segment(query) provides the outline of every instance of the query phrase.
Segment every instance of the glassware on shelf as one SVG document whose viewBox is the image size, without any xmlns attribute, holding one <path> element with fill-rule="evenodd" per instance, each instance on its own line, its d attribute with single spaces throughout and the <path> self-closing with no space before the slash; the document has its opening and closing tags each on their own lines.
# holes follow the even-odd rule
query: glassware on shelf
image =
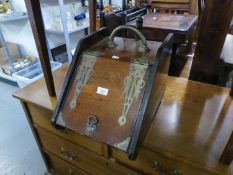
<svg viewBox="0 0 233 175">
<path fill-rule="evenodd" d="M 79 14 L 74 17 L 74 19 L 75 19 L 78 26 L 84 25 L 83 24 L 83 23 L 86 18 L 86 14 L 87 13 L 83 12 Z"/>
<path fill-rule="evenodd" d="M 122 10 L 122 7 L 118 5 L 112 5 L 112 11 L 115 12 Z"/>
<path fill-rule="evenodd" d="M 86 25 L 87 17 L 87 7 L 84 6 L 83 8 L 80 3 L 78 7 L 78 4 L 76 4 L 74 12 L 74 19 L 76 23 L 77 26 L 81 26 Z"/>
<path fill-rule="evenodd" d="M 67 12 L 66 15 L 67 22 L 67 26 L 68 30 L 69 30 L 75 27 L 75 23 L 73 22 L 75 22 L 71 13 L 72 12 Z"/>
<path fill-rule="evenodd" d="M 13 73 L 23 69 L 35 63 L 36 62 L 36 58 L 31 56 L 24 56 L 26 57 L 16 59 L 14 63 L 12 64 L 8 63 L 1 65 L 2 72 L 8 75 L 12 75 Z"/>
<path fill-rule="evenodd" d="M 54 18 L 54 29 L 57 31 L 63 31 L 63 27 L 61 17 L 58 15 L 57 14 Z"/>
<path fill-rule="evenodd" d="M 65 6 L 65 15 L 67 26 L 66 26 L 69 32 L 78 27 L 89 25 L 88 24 L 89 22 L 88 17 L 89 19 L 88 8 L 87 6 L 83 6 L 83 8 L 81 3 L 73 2 Z M 63 26 L 62 19 L 59 12 L 53 12 L 52 15 L 52 21 L 51 26 L 48 26 L 47 29 L 50 30 L 54 30 L 59 32 L 63 32 Z"/>
</svg>

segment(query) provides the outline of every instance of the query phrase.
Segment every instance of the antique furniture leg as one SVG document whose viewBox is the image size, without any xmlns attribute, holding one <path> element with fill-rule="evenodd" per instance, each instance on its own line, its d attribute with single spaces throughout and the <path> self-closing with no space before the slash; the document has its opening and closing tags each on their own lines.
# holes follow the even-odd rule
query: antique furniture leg
<svg viewBox="0 0 233 175">
<path fill-rule="evenodd" d="M 52 74 L 47 46 L 46 38 L 45 34 L 44 27 L 41 10 L 40 8 L 40 4 L 39 0 L 25 0 L 26 7 L 27 9 L 28 15 L 32 29 L 34 37 L 42 67 L 46 83 L 49 95 L 52 96 L 56 96 L 55 88 Z"/>
<path fill-rule="evenodd" d="M 172 49 L 171 62 L 170 61 L 169 75 L 173 75 L 176 70 L 175 66 L 176 64 L 176 54 L 179 44 L 175 43 L 173 43 Z"/>
<path fill-rule="evenodd" d="M 88 0 L 89 7 L 89 11 L 90 25 L 90 31 L 91 33 L 95 31 L 96 31 L 96 12 L 97 4 L 97 0 Z"/>
<path fill-rule="evenodd" d="M 228 142 L 220 159 L 220 163 L 221 162 L 228 165 L 232 162 L 233 158 L 233 133 L 232 133 Z"/>
<path fill-rule="evenodd" d="M 193 43 L 195 38 L 195 34 L 197 29 L 196 25 L 195 25 L 189 35 L 188 39 L 187 48 L 187 52 L 188 54 L 192 54 L 193 52 Z"/>
<path fill-rule="evenodd" d="M 231 75 L 230 79 L 231 77 L 231 89 L 230 94 L 233 98 L 233 71 L 231 71 L 232 72 Z"/>
<path fill-rule="evenodd" d="M 231 92 L 230 90 L 230 95 L 233 96 L 233 84 L 232 82 Z"/>
<path fill-rule="evenodd" d="M 200 0 L 199 7 L 202 7 L 202 13 L 200 17 L 198 33 L 198 37 L 196 49 L 195 54 L 192 65 L 189 79 L 199 81 L 215 84 L 217 83 L 219 75 L 219 71 L 221 70 L 222 64 L 221 60 L 219 59 L 226 36 L 229 30 L 230 22 L 233 15 L 233 1 L 223 0 Z M 213 16 L 214 13 L 214 18 Z"/>
</svg>

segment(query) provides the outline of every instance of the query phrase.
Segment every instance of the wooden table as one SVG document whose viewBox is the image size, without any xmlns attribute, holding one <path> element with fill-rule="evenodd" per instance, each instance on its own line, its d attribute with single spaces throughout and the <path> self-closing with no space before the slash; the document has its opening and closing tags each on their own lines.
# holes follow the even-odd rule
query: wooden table
<svg viewBox="0 0 233 175">
<path fill-rule="evenodd" d="M 140 175 L 144 174 L 151 175 L 158 175 L 165 172 L 170 175 L 175 174 L 173 170 L 181 171 L 183 175 L 225 175 L 228 166 L 222 164 L 218 161 L 232 131 L 233 119 L 233 100 L 229 96 L 229 89 L 186 80 L 180 78 L 168 77 L 167 86 L 164 99 L 151 126 L 138 155 L 138 158 L 134 161 L 129 160 L 124 152 L 118 150 L 69 130 L 62 132 L 57 130 L 51 126 L 51 116 L 56 104 L 56 98 L 49 96 L 46 89 L 45 80 L 41 79 L 30 85 L 14 93 L 14 97 L 18 98 L 21 102 L 27 115 L 28 120 L 34 133 L 40 149 L 49 170 L 64 175 L 74 173 L 72 174 L 86 175 L 90 174 L 113 175 Z M 68 65 L 66 65 L 54 72 L 55 85 L 57 94 L 59 94 L 67 71 Z"/>
<path fill-rule="evenodd" d="M 143 16 L 142 15 L 143 21 L 143 26 L 142 31 L 148 40 L 159 40 L 163 41 L 165 36 L 166 37 L 168 33 L 174 33 L 175 35 L 175 43 L 184 43 L 188 38 L 188 36 L 192 30 L 197 20 L 197 16 L 196 15 L 182 14 L 178 14 L 158 13 L 150 13 Z M 136 20 L 127 23 L 127 25 L 132 26 L 136 26 Z"/>
<path fill-rule="evenodd" d="M 180 14 L 158 13 L 150 13 L 143 16 L 143 22 L 142 31 L 148 41 L 149 40 L 163 41 L 168 34 L 170 33 L 174 33 L 174 40 L 170 70 L 170 72 L 174 71 L 172 70 L 171 69 L 175 69 L 175 57 L 176 51 L 179 45 L 185 43 L 192 34 L 195 24 L 197 20 L 197 15 L 181 14 Z M 136 20 L 135 20 L 128 23 L 127 24 L 127 25 L 136 27 Z"/>
</svg>

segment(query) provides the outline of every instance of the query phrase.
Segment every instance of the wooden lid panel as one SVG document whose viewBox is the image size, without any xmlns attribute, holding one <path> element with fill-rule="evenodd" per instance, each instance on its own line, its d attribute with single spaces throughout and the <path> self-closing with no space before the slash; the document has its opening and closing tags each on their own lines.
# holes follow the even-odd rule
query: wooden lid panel
<svg viewBox="0 0 233 175">
<path fill-rule="evenodd" d="M 129 38 L 125 38 L 115 37 L 114 42 L 115 42 L 117 46 L 114 48 L 110 48 L 107 46 L 108 38 L 107 38 L 102 41 L 101 41 L 89 49 L 89 51 L 99 51 L 104 54 L 103 55 L 102 57 L 107 58 L 112 60 L 112 56 L 118 56 L 120 61 L 124 61 L 131 62 L 129 61 L 133 58 L 141 58 L 149 60 L 154 60 L 157 52 L 162 43 L 162 42 L 147 41 L 147 44 L 150 50 L 149 52 L 144 52 L 146 53 L 140 52 L 139 53 L 138 49 L 141 44 L 140 40 L 131 39 Z"/>
<path fill-rule="evenodd" d="M 66 99 L 60 113 L 61 117 L 64 121 L 66 127 L 91 138 L 118 148 L 127 151 L 131 137 L 133 128 L 137 118 L 139 108 L 142 101 L 150 70 L 150 65 L 155 58 L 154 49 L 147 53 L 142 53 L 137 51 L 137 44 L 131 39 L 118 39 L 116 41 L 118 47 L 114 48 L 107 48 L 107 39 L 98 43 L 83 54 L 79 65 L 76 70 L 75 75 L 68 91 Z M 93 120 L 93 116 L 97 123 L 93 128 L 88 127 L 91 117 Z"/>
<path fill-rule="evenodd" d="M 188 31 L 191 27 L 196 21 L 197 20 L 197 16 L 193 15 L 183 14 L 178 14 L 160 13 L 150 13 L 148 14 L 143 16 L 143 28 L 149 28 L 154 30 L 157 29 L 162 29 L 173 32 L 183 32 Z M 136 20 L 135 20 L 128 23 L 126 24 L 132 26 L 136 26 Z"/>
</svg>

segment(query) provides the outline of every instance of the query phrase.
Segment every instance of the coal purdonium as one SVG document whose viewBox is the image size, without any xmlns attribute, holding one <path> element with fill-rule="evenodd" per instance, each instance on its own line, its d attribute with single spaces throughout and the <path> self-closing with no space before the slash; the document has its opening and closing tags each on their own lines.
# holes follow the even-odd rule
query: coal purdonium
<svg viewBox="0 0 233 175">
<path fill-rule="evenodd" d="M 55 127 L 63 129 L 67 128 L 98 141 L 117 148 L 128 153 L 130 159 L 134 159 L 136 155 L 136 149 L 146 133 L 161 101 L 163 96 L 170 61 L 171 49 L 171 41 L 172 35 L 169 35 L 163 43 L 151 41 L 146 41 L 141 32 L 132 27 L 120 26 L 113 31 L 112 35 L 109 35 L 107 28 L 103 28 L 81 40 L 77 48 L 59 97 L 57 105 L 52 118 L 52 122 Z M 122 29 L 126 29 L 136 32 L 138 40 L 126 38 L 114 37 L 115 33 Z"/>
</svg>

